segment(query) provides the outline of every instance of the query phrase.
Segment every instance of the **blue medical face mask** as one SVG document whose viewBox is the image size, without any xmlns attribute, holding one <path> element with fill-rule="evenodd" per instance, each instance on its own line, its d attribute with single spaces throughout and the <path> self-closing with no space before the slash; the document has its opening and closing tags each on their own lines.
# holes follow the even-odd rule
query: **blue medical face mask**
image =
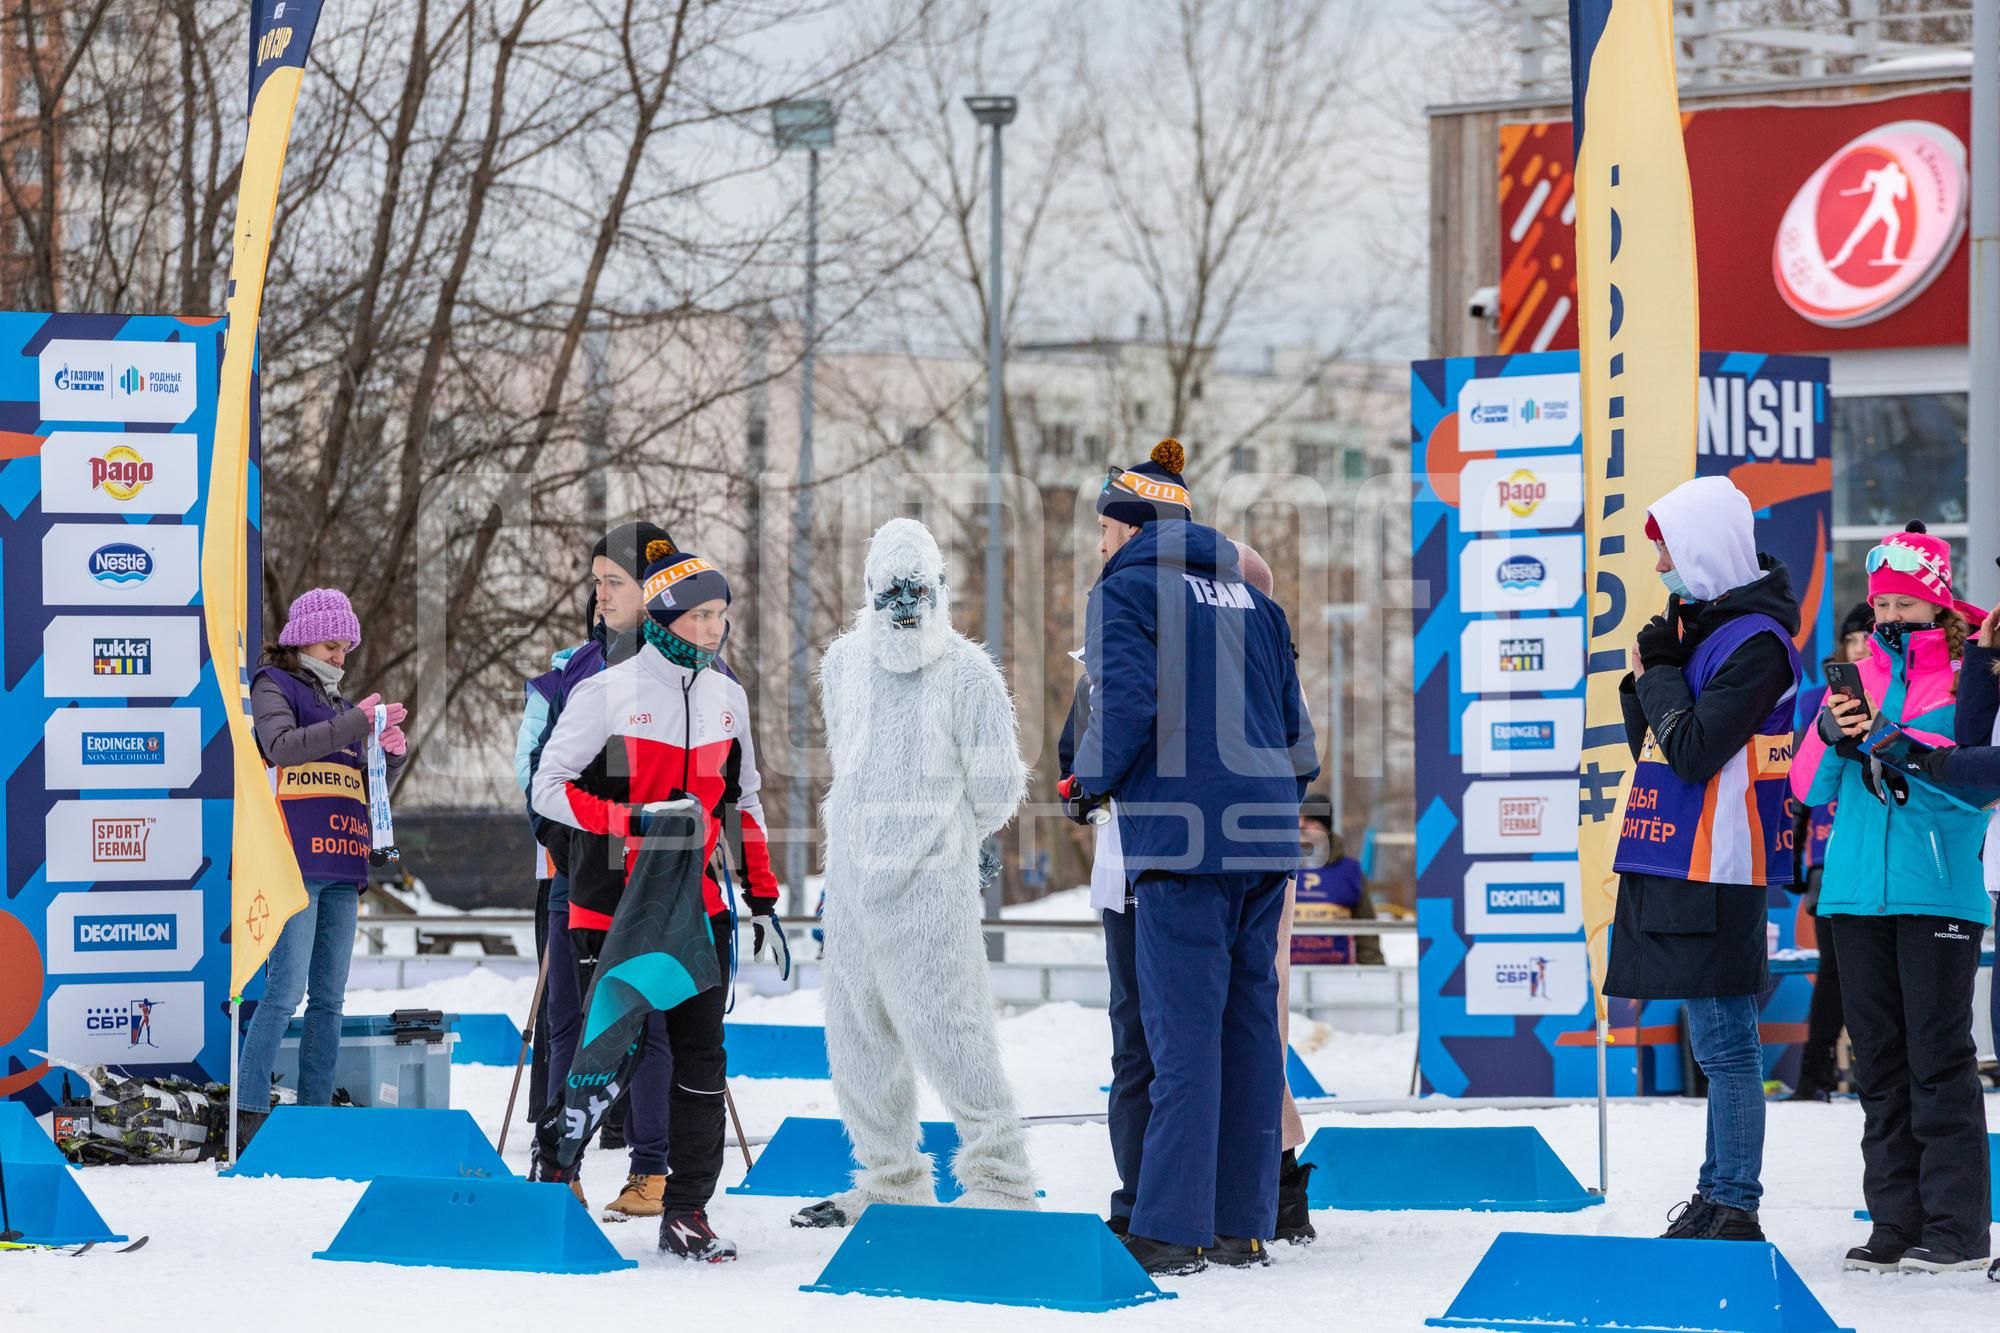
<svg viewBox="0 0 2000 1333">
<path fill-rule="evenodd" d="M 1671 568 L 1658 575 L 1669 593 L 1684 600 L 1695 600 L 1677 568 Z"/>
</svg>

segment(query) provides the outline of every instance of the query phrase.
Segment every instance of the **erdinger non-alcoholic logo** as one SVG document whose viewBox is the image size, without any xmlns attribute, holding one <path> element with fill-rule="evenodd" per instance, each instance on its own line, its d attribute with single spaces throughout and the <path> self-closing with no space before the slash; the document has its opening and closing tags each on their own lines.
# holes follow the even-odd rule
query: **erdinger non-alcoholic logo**
<svg viewBox="0 0 2000 1333">
<path fill-rule="evenodd" d="M 1503 797 L 1498 799 L 1498 830 L 1501 837 L 1541 838 L 1543 830 L 1544 815 L 1548 802 L 1546 798 L 1539 796 Z"/>
<path fill-rule="evenodd" d="M 1498 502 L 1505 510 L 1520 518 L 1530 517 L 1548 496 L 1548 484 L 1529 468 L 1520 468 L 1496 483 Z"/>
<path fill-rule="evenodd" d="M 1491 748 L 1497 752 L 1514 751 L 1552 751 L 1555 747 L 1555 725 L 1552 721 L 1538 720 L 1525 721 L 1509 720 L 1489 723 Z"/>
<path fill-rule="evenodd" d="M 1968 180 L 1964 145 L 1953 132 L 1931 121 L 1900 121 L 1878 127 L 1844 144 L 1807 179 L 1784 213 L 1774 245 L 1772 275 L 1781 296 L 1801 317 L 1828 328 L 1861 325 L 1886 317 L 1922 292 L 1950 259 L 1964 230 Z"/>
<path fill-rule="evenodd" d="M 1502 560 L 1496 568 L 1495 579 L 1503 591 L 1512 594 L 1525 594 L 1540 588 L 1547 577 L 1547 568 L 1542 560 L 1529 555 L 1514 555 Z"/>
</svg>

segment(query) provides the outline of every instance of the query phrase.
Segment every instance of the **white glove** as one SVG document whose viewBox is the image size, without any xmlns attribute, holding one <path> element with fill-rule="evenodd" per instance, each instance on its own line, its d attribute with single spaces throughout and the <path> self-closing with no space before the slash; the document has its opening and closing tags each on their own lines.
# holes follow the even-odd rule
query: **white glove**
<svg viewBox="0 0 2000 1333">
<path fill-rule="evenodd" d="M 791 968 L 791 953 L 787 936 L 774 914 L 756 914 L 751 919 L 752 942 L 751 959 L 755 962 L 768 962 L 777 966 L 782 979 L 789 979 Z"/>
</svg>

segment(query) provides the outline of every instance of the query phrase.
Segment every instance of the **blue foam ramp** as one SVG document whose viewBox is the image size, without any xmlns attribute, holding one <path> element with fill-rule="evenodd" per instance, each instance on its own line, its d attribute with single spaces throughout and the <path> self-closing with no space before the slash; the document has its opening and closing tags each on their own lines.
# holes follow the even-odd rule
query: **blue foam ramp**
<svg viewBox="0 0 2000 1333">
<path fill-rule="evenodd" d="M 1576 1211 L 1602 1202 L 1602 1198 L 1585 1190 L 1535 1128 L 1528 1126 L 1487 1127 L 1329 1127 L 1317 1131 L 1299 1159 L 1317 1166 L 1307 1186 L 1309 1207 L 1360 1210 L 1452 1210 L 1554 1212 Z"/>
<path fill-rule="evenodd" d="M 124 1241 L 126 1236 L 112 1232 L 84 1192 L 71 1168 L 63 1162 L 21 1161 L 9 1157 L 3 1174 L 9 1221 L 29 1243 L 55 1245 Z"/>
<path fill-rule="evenodd" d="M 820 1026 L 732 1023 L 725 1026 L 728 1073 L 734 1077 L 760 1078 L 830 1079 L 824 1028 Z"/>
<path fill-rule="evenodd" d="M 1989 1134 L 1989 1171 L 1991 1178 L 1989 1196 L 1993 1222 L 2000 1223 L 2000 1133 Z M 1854 1216 L 1857 1220 L 1866 1221 L 1872 1220 L 1869 1212 L 1864 1208 L 1855 1211 Z"/>
<path fill-rule="evenodd" d="M 1616 1329 L 1623 1333 L 1854 1333 L 1839 1328 L 1776 1247 L 1765 1243 L 1667 1240 L 1576 1235 L 1543 1235 L 1511 1232 L 1498 1235 L 1444 1316 L 1426 1319 L 1429 1326 L 1546 1333 L 1553 1329 Z"/>
<path fill-rule="evenodd" d="M 388 1176 L 372 1181 L 328 1248 L 312 1255 L 321 1260 L 560 1274 L 599 1274 L 637 1267 L 636 1261 L 622 1258 L 565 1185 L 512 1179 L 480 1181 Z"/>
<path fill-rule="evenodd" d="M 1294 1099 L 1324 1098 L 1329 1095 L 1294 1048 L 1287 1046 L 1286 1057 L 1286 1077 L 1289 1090 Z"/>
<path fill-rule="evenodd" d="M 368 1181 L 387 1176 L 426 1176 L 459 1179 L 510 1179 L 514 1176 L 466 1110 L 441 1108 L 379 1108 L 279 1106 L 240 1154 L 240 1161 L 220 1175 L 342 1179 Z"/>
<path fill-rule="evenodd" d="M 0 1161 L 7 1163 L 65 1165 L 67 1161 L 52 1140 L 21 1102 L 10 1100 L 0 1100 Z"/>
<path fill-rule="evenodd" d="M 1097 1312 L 1174 1298 L 1161 1291 L 1096 1215 L 877 1204 L 867 1208 L 815 1282 L 800 1289 L 809 1292 L 886 1296 Z"/>
<path fill-rule="evenodd" d="M 470 1013 L 457 1015 L 451 1029 L 459 1037 L 451 1049 L 451 1063 L 512 1066 L 518 1058 L 522 1043 L 522 1033 L 509 1016 L 501 1013 Z"/>
<path fill-rule="evenodd" d="M 850 1188 L 852 1173 L 859 1168 L 839 1119 L 790 1116 L 786 1117 L 758 1157 L 743 1183 L 726 1190 L 732 1194 L 790 1197 L 823 1198 Z M 950 1202 L 962 1193 L 948 1166 L 960 1140 L 951 1122 L 922 1122 L 920 1150 L 932 1156 L 935 1193 L 941 1202 Z"/>
</svg>

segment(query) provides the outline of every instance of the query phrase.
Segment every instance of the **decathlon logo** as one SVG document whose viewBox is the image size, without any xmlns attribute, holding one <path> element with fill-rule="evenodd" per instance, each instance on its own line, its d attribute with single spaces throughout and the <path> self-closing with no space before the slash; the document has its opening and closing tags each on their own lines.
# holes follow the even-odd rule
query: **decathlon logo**
<svg viewBox="0 0 2000 1333">
<path fill-rule="evenodd" d="M 1566 909 L 1565 886 L 1561 883 L 1495 883 L 1486 885 L 1486 911 L 1495 915 L 1561 915 Z"/>
<path fill-rule="evenodd" d="M 171 952 L 178 949 L 178 918 L 171 914 L 124 916 L 76 916 L 73 923 L 73 949 L 78 954 L 121 951 Z"/>
<path fill-rule="evenodd" d="M 1773 250 L 1773 278 L 1782 297 L 1803 318 L 1826 327 L 1849 327 L 1873 322 L 1893 313 L 1926 289 L 1951 257 L 1964 230 L 1967 196 L 1966 149 L 1955 133 L 1936 123 L 1911 120 L 1882 125 L 1844 144 L 1805 181 L 1783 215 Z"/>
</svg>

